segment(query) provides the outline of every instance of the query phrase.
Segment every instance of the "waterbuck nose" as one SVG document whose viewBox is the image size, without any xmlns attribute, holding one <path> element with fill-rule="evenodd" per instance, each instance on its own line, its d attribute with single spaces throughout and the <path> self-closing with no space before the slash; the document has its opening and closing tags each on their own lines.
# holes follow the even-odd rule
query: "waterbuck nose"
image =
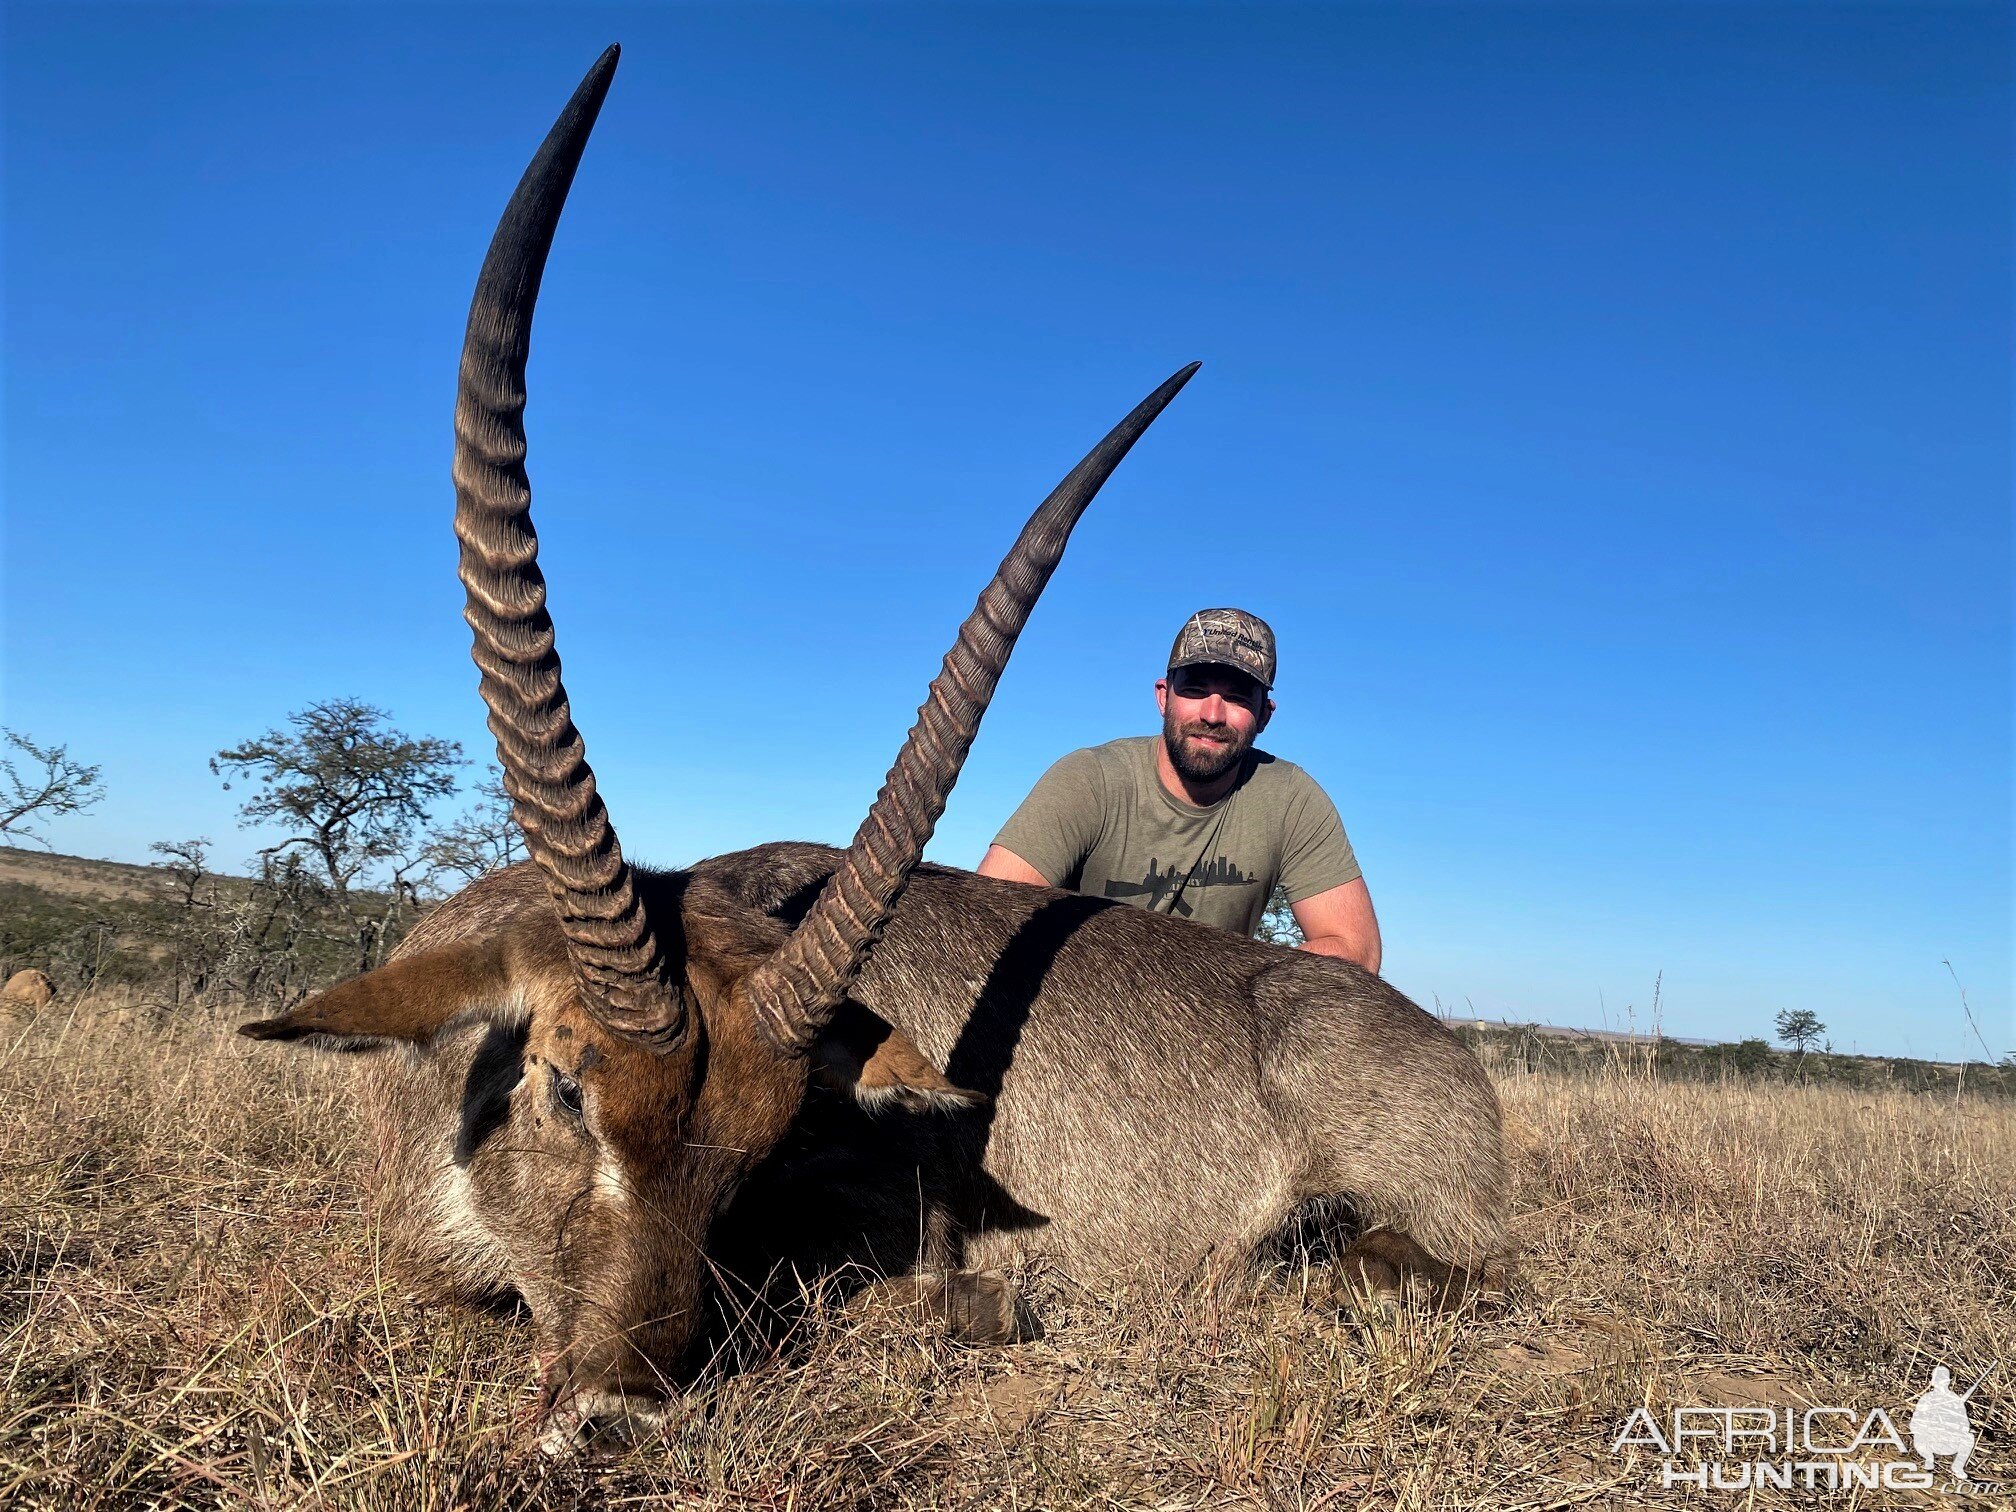
<svg viewBox="0 0 2016 1512">
<path fill-rule="evenodd" d="M 662 1396 L 639 1396 L 594 1389 L 576 1394 L 552 1409 L 539 1443 L 550 1455 L 589 1450 L 622 1450 L 647 1441 L 661 1432 L 668 1417 L 668 1401 Z"/>
<path fill-rule="evenodd" d="M 640 1358 L 620 1364 L 612 1363 L 599 1372 L 576 1372 L 564 1359 L 551 1362 L 546 1369 L 542 1392 L 546 1407 L 542 1445 L 551 1454 L 595 1448 L 621 1450 L 656 1435 L 665 1421 L 672 1394 L 665 1380 Z"/>
</svg>

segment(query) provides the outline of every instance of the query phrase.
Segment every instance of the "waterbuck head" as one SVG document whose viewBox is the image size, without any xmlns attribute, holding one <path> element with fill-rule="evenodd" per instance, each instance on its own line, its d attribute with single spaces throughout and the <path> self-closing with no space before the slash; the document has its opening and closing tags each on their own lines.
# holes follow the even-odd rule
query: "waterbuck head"
<svg viewBox="0 0 2016 1512">
<path fill-rule="evenodd" d="M 1196 369 L 1187 366 L 1151 394 L 1080 463 L 1036 511 L 958 634 L 881 791 L 840 864 L 794 930 L 687 875 L 635 870 L 626 862 L 588 766 L 563 686 L 529 512 L 522 411 L 531 319 L 545 260 L 567 191 L 617 62 L 613 46 L 588 73 L 528 168 L 496 231 L 474 295 L 461 362 L 454 465 L 460 562 L 483 699 L 531 864 L 478 882 L 428 916 L 389 965 L 241 1031 L 255 1038 L 398 1046 L 416 1069 L 445 1030 L 480 1019 L 492 1027 L 456 1101 L 435 1110 L 446 1129 L 425 1150 L 438 1225 L 530 1305 L 539 1331 L 548 1405 L 572 1423 L 662 1399 L 695 1335 L 708 1283 L 707 1233 L 745 1176 L 792 1127 L 814 1073 L 845 1083 L 868 1105 L 964 1099 L 903 1037 L 848 997 L 929 837 L 1011 650 L 1079 515 L 1129 448 Z"/>
</svg>

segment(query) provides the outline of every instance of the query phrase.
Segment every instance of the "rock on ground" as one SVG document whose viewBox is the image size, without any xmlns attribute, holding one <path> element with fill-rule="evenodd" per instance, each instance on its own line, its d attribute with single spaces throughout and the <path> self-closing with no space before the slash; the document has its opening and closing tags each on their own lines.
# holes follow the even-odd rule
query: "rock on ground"
<svg viewBox="0 0 2016 1512">
<path fill-rule="evenodd" d="M 15 1012 L 32 1012 L 45 1006 L 55 998 L 54 984 L 46 974 L 38 969 L 29 968 L 15 972 L 0 988 L 0 1010 L 11 1010 Z"/>
</svg>

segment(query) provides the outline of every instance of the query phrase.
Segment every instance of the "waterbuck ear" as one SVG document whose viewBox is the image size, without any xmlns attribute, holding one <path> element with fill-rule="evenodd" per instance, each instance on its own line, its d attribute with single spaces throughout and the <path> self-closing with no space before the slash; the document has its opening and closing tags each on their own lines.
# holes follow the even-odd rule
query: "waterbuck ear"
<svg viewBox="0 0 2016 1512">
<path fill-rule="evenodd" d="M 814 1074 L 823 1084 L 848 1094 L 867 1110 L 949 1111 L 980 1106 L 987 1100 L 983 1095 L 954 1085 L 908 1038 L 875 1013 L 850 999 L 843 1002 L 814 1044 L 811 1056 Z"/>
<path fill-rule="evenodd" d="M 288 1041 L 319 1034 L 349 1041 L 396 1040 L 425 1045 L 453 1021 L 476 1013 L 504 1011 L 521 1000 L 509 983 L 503 944 L 500 940 L 456 942 L 408 956 L 311 998 L 280 1016 L 241 1025 L 238 1032 L 252 1039 Z"/>
</svg>

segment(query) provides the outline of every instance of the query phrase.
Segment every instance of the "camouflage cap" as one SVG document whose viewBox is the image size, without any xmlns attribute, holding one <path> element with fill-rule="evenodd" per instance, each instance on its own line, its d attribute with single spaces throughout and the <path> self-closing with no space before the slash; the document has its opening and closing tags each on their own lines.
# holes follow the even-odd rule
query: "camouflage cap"
<svg viewBox="0 0 2016 1512">
<path fill-rule="evenodd" d="M 1272 688 L 1276 671 L 1276 644 L 1271 626 L 1254 614 L 1235 608 L 1211 608 L 1197 611 L 1186 621 L 1173 643 L 1167 670 L 1203 664 L 1227 666 L 1252 676 L 1265 688 Z"/>
</svg>

